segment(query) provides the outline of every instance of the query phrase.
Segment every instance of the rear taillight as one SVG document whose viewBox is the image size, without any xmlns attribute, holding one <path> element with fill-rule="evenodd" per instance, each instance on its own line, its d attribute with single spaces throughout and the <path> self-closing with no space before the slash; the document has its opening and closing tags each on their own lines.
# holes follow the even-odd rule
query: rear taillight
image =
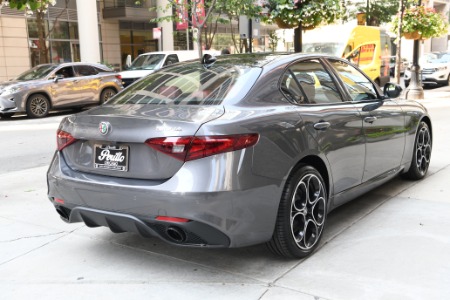
<svg viewBox="0 0 450 300">
<path fill-rule="evenodd" d="M 120 74 L 116 74 L 115 77 L 120 81 L 122 81 L 122 76 Z"/>
<path fill-rule="evenodd" d="M 240 150 L 255 145 L 258 140 L 258 134 L 243 134 L 241 135 L 217 136 L 202 136 L 196 137 L 192 136 L 186 137 L 176 137 L 154 138 L 147 140 L 145 143 L 154 149 L 164 153 L 182 161 L 188 161 L 198 159 L 217 154 L 227 152 Z"/>
<path fill-rule="evenodd" d="M 70 134 L 64 131 L 60 130 L 58 130 L 57 133 L 57 147 L 59 151 L 63 150 L 63 149 L 76 141 L 76 139 Z"/>
</svg>

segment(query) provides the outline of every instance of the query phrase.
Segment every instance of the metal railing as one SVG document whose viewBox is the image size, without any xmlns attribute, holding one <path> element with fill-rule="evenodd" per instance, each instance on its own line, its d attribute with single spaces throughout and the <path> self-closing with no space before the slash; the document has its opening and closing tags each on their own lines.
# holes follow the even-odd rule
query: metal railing
<svg viewBox="0 0 450 300">
<path fill-rule="evenodd" d="M 132 7 L 139 8 L 143 7 L 143 4 L 141 4 L 145 1 L 127 0 L 105 0 L 104 3 L 104 7 L 107 8 L 127 7 Z"/>
</svg>

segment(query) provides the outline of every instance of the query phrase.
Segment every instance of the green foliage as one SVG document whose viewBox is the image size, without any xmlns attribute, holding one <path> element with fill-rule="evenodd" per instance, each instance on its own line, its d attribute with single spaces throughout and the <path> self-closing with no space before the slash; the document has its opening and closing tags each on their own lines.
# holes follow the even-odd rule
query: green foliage
<svg viewBox="0 0 450 300">
<path fill-rule="evenodd" d="M 332 23 L 341 16 L 340 0 L 306 0 L 302 1 L 296 0 L 268 0 L 266 6 L 269 10 L 269 14 L 264 21 L 271 23 L 277 23 L 280 27 L 281 22 L 285 28 L 291 28 L 298 27 L 301 21 L 303 27 L 313 27 L 322 24 L 327 24 Z"/>
<path fill-rule="evenodd" d="M 366 17 L 368 21 L 369 25 L 378 26 L 382 23 L 386 23 L 390 22 L 392 17 L 397 13 L 399 5 L 399 0 L 379 0 L 377 1 L 370 1 L 368 7 L 365 1 L 357 5 L 357 11 L 360 12 L 366 13 Z"/>
<path fill-rule="evenodd" d="M 403 15 L 402 30 L 402 34 L 418 32 L 421 39 L 425 39 L 442 36 L 447 33 L 448 28 L 448 24 L 445 18 L 442 14 L 438 13 L 432 8 L 421 6 L 415 6 L 405 9 Z M 397 32 L 398 26 L 398 19 L 401 15 L 397 15 L 392 22 L 394 32 Z"/>
<path fill-rule="evenodd" d="M 56 1 L 57 0 L 11 0 L 7 1 L 3 0 L 0 0 L 0 5 L 4 5 L 5 4 L 9 5 L 10 8 L 15 8 L 21 10 L 30 9 L 28 10 L 34 11 L 42 7 L 46 7 L 50 4 L 54 5 Z"/>
</svg>

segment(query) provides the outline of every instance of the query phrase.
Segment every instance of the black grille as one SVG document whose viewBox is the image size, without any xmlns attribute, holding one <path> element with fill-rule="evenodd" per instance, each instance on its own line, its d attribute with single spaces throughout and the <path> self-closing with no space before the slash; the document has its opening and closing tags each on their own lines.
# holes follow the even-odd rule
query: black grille
<svg viewBox="0 0 450 300">
<path fill-rule="evenodd" d="M 134 82 L 140 78 L 122 78 L 122 84 L 125 88 L 126 87 Z"/>
</svg>

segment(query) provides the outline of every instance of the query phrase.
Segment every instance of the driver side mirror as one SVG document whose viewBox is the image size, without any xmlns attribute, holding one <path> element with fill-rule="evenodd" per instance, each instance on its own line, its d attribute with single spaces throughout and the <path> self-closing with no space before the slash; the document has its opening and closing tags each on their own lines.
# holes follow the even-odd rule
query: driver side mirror
<svg viewBox="0 0 450 300">
<path fill-rule="evenodd" d="M 59 74 L 57 75 L 53 78 L 53 80 L 56 84 L 59 80 L 64 79 L 64 76 L 60 74 Z"/>
<path fill-rule="evenodd" d="M 385 97 L 392 98 L 398 98 L 403 90 L 401 86 L 397 84 L 388 82 L 384 86 L 383 92 Z"/>
</svg>

